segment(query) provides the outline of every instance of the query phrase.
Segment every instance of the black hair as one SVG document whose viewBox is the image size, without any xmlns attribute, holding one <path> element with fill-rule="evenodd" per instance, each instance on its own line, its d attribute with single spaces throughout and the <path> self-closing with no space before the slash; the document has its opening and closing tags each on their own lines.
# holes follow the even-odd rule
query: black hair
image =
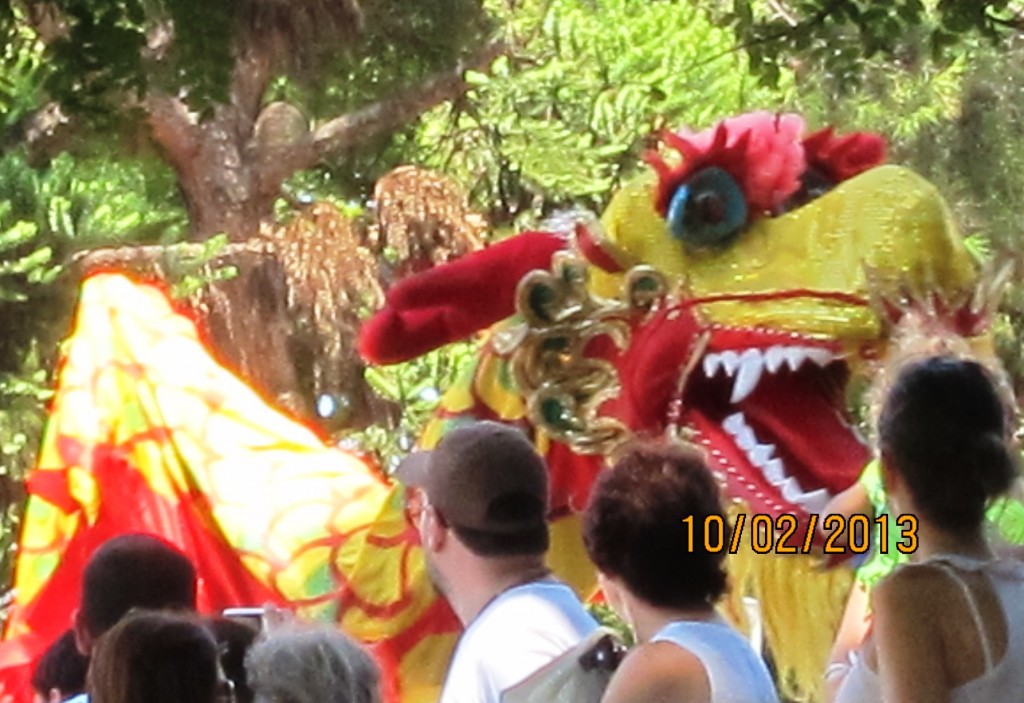
<svg viewBox="0 0 1024 703">
<path fill-rule="evenodd" d="M 1009 411 L 994 377 L 979 363 L 950 356 L 935 356 L 909 364 L 899 373 L 884 402 L 878 423 L 878 436 L 883 458 L 905 481 L 922 516 L 949 530 L 974 529 L 980 525 L 990 501 L 1008 490 L 1018 474 L 1018 466 L 1009 444 Z"/>
<path fill-rule="evenodd" d="M 94 637 L 100 636 L 112 627 L 132 608 L 195 610 L 196 601 L 196 571 L 188 557 L 170 544 L 152 535 L 140 534 L 129 534 L 112 538 L 98 548 L 84 569 L 81 604 L 81 616 L 86 630 Z"/>
<path fill-rule="evenodd" d="M 248 681 L 245 665 L 245 657 L 259 635 L 258 628 L 247 623 L 221 616 L 210 616 L 205 619 L 207 627 L 212 633 L 217 641 L 221 668 L 225 677 L 233 683 L 234 697 L 236 703 L 252 703 L 254 696 Z"/>
<path fill-rule="evenodd" d="M 656 607 L 692 608 L 713 604 L 726 591 L 727 579 L 723 565 L 725 550 L 708 550 L 705 543 L 729 543 L 730 532 L 714 477 L 697 451 L 677 445 L 658 443 L 641 443 L 628 448 L 611 469 L 598 476 L 584 519 L 584 542 L 591 559 L 601 571 L 621 579 L 634 595 Z M 705 526 L 710 540 L 705 540 Z M 683 520 L 692 517 L 689 525 Z"/>
<path fill-rule="evenodd" d="M 31 684 L 34 690 L 45 698 L 52 689 L 57 689 L 64 700 L 84 692 L 89 659 L 78 651 L 73 630 L 68 630 L 52 643 L 39 659 L 31 677 Z"/>
</svg>

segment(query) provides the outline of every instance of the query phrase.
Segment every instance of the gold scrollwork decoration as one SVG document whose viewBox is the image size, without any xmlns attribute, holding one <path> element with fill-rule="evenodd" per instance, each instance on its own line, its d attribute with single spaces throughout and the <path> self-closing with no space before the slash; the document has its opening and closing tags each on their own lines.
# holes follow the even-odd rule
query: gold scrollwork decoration
<svg viewBox="0 0 1024 703">
<path fill-rule="evenodd" d="M 570 252 L 560 252 L 554 257 L 550 271 L 536 270 L 524 277 L 517 288 L 517 311 L 524 323 L 506 331 L 495 343 L 499 351 L 510 354 L 512 374 L 526 400 L 529 416 L 535 425 L 584 454 L 608 453 L 631 436 L 630 430 L 617 419 L 600 415 L 601 406 L 620 392 L 618 371 L 609 360 L 587 355 L 593 341 L 605 337 L 619 349 L 625 348 L 629 341 L 631 319 L 638 313 L 647 313 L 665 296 L 665 279 L 651 267 L 637 265 L 625 275 L 623 300 L 607 300 L 591 294 L 587 286 L 587 264 Z"/>
</svg>

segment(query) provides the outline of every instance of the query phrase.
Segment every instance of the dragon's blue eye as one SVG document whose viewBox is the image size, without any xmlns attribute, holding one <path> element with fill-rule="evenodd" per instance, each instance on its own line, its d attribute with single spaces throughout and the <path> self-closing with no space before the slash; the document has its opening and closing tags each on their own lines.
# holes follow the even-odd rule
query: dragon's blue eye
<svg viewBox="0 0 1024 703">
<path fill-rule="evenodd" d="M 698 172 L 678 188 L 670 201 L 666 218 L 672 236 L 688 245 L 696 247 L 720 246 L 729 242 L 739 231 L 747 221 L 748 209 L 744 194 L 735 180 L 725 171 L 716 167 L 709 167 Z"/>
</svg>

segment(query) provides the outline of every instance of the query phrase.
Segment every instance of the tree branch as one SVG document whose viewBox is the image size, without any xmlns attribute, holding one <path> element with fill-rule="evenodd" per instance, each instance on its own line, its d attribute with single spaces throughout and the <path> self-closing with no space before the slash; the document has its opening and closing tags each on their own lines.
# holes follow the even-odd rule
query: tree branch
<svg viewBox="0 0 1024 703">
<path fill-rule="evenodd" d="M 107 247 L 80 251 L 71 256 L 67 270 L 77 277 L 98 270 L 128 270 L 139 269 L 148 270 L 160 264 L 178 259 L 204 256 L 207 246 L 203 243 L 180 243 L 171 245 L 154 245 Z M 232 260 L 241 255 L 253 255 L 257 256 L 272 255 L 272 251 L 265 241 L 257 236 L 245 242 L 226 244 L 211 257 L 210 262 Z"/>
<path fill-rule="evenodd" d="M 787 8 L 781 0 L 767 0 L 768 4 L 792 27 L 796 27 L 799 23 L 792 11 Z"/>
<path fill-rule="evenodd" d="M 21 8 L 29 25 L 43 43 L 48 44 L 67 36 L 69 28 L 67 19 L 55 2 L 38 2 L 21 3 Z"/>
<path fill-rule="evenodd" d="M 499 40 L 488 44 L 468 60 L 461 62 L 454 68 L 438 74 L 405 91 L 327 121 L 285 149 L 278 149 L 259 155 L 261 188 L 268 192 L 277 192 L 283 182 L 295 172 L 312 167 L 327 154 L 353 146 L 373 136 L 396 130 L 427 110 L 448 100 L 457 99 L 471 87 L 463 80 L 466 70 L 482 70 L 507 50 L 507 45 Z"/>
<path fill-rule="evenodd" d="M 153 139 L 164 150 L 168 160 L 179 173 L 186 169 L 199 150 L 202 136 L 201 129 L 193 118 L 184 102 L 165 94 L 152 94 L 146 98 L 145 105 Z"/>
<path fill-rule="evenodd" d="M 469 60 L 459 63 L 455 68 L 428 79 L 420 85 L 403 93 L 358 109 L 324 123 L 313 132 L 310 158 L 317 159 L 328 153 L 349 147 L 370 137 L 395 130 L 423 112 L 443 102 L 460 97 L 470 88 L 464 79 L 464 73 L 468 70 L 479 70 L 485 68 L 496 58 L 508 50 L 505 42 L 497 41 L 488 44 Z"/>
<path fill-rule="evenodd" d="M 259 114 L 262 102 L 271 78 L 269 58 L 257 51 L 244 50 L 240 53 L 232 73 L 231 90 L 231 100 L 240 111 L 238 127 L 244 125 L 251 129 Z M 248 138 L 249 134 L 239 135 Z"/>
</svg>

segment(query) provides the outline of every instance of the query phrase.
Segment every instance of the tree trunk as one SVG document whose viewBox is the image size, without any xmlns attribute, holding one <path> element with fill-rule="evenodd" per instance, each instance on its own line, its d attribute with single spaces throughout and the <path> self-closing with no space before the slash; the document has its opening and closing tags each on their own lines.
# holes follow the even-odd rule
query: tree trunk
<svg viewBox="0 0 1024 703">
<path fill-rule="evenodd" d="M 199 152 L 186 168 L 178 170 L 178 181 L 189 216 L 190 241 L 202 241 L 220 233 L 226 233 L 231 241 L 242 242 L 258 233 L 261 223 L 270 220 L 273 212 L 274 195 L 258 193 L 253 186 L 254 176 L 252 164 L 246 163 L 238 144 L 220 130 L 204 135 Z"/>
<path fill-rule="evenodd" d="M 269 190 L 258 188 L 263 162 L 251 147 L 263 97 L 271 76 L 268 59 L 251 51 L 242 51 L 234 68 L 228 101 L 215 107 L 211 116 L 202 121 L 181 99 L 155 94 L 146 101 L 153 138 L 178 176 L 178 183 L 189 214 L 191 240 L 200 241 L 225 232 L 231 241 L 242 242 L 258 233 L 261 222 L 270 220 L 279 185 Z"/>
</svg>

